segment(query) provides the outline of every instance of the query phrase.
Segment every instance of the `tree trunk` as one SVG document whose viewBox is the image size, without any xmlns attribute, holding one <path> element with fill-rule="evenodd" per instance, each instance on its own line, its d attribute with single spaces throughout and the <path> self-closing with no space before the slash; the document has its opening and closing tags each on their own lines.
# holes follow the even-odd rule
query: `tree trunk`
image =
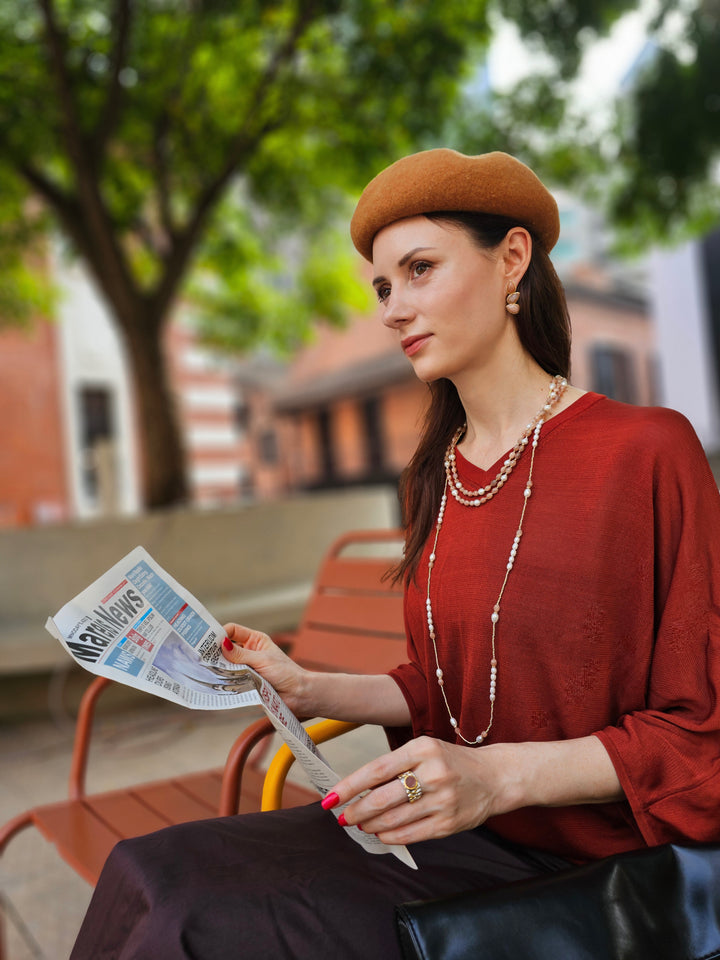
<svg viewBox="0 0 720 960">
<path fill-rule="evenodd" d="M 120 323 L 128 348 L 138 407 L 138 423 L 141 433 L 142 466 L 145 507 L 149 509 L 172 506 L 188 500 L 188 489 L 185 471 L 185 455 L 174 396 L 170 386 L 168 366 L 161 342 L 162 325 L 154 322 L 137 322 L 130 325 Z"/>
</svg>

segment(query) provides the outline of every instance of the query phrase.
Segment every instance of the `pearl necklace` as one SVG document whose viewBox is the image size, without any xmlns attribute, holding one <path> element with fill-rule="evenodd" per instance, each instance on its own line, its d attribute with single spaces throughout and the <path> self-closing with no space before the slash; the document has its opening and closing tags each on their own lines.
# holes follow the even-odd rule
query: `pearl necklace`
<svg viewBox="0 0 720 960">
<path fill-rule="evenodd" d="M 456 432 L 446 452 L 445 461 L 446 478 L 437 519 L 433 546 L 428 562 L 426 609 L 429 635 L 433 646 L 436 664 L 436 678 L 453 728 L 457 737 L 470 746 L 479 745 L 485 740 L 493 724 L 497 677 L 496 638 L 497 627 L 500 617 L 500 606 L 510 574 L 513 568 L 523 531 L 523 523 L 528 502 L 532 493 L 534 460 L 542 425 L 567 388 L 567 379 L 557 375 L 551 382 L 547 400 L 529 424 L 495 479 L 487 487 L 469 491 L 462 485 L 457 474 L 455 448 L 466 429 L 466 423 Z M 430 593 L 432 571 L 435 564 L 439 536 L 447 503 L 448 489 L 460 504 L 471 507 L 480 506 L 489 501 L 502 487 L 518 461 L 532 434 L 532 449 L 528 476 L 523 495 L 523 503 L 519 523 L 510 552 L 502 585 L 491 615 L 491 649 L 489 695 L 490 709 L 489 721 L 485 729 L 472 740 L 466 738 L 460 730 L 449 704 L 445 690 L 443 672 L 439 660 Z"/>
</svg>

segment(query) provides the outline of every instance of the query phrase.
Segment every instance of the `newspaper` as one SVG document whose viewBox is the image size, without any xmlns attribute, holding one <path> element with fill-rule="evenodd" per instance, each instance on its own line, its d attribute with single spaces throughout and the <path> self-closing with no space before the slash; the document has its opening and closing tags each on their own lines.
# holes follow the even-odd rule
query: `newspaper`
<svg viewBox="0 0 720 960">
<path fill-rule="evenodd" d="M 332 769 L 300 723 L 271 685 L 247 665 L 230 663 L 220 654 L 225 632 L 204 606 L 169 574 L 139 545 L 49 619 L 45 626 L 80 666 L 91 672 L 156 695 L 189 708 L 207 710 L 261 706 L 316 788 L 323 797 L 342 779 Z M 411 868 L 417 867 L 406 846 L 387 845 L 354 826 L 345 831 L 369 853 L 392 853 Z M 338 817 L 347 804 L 332 811 Z"/>
</svg>

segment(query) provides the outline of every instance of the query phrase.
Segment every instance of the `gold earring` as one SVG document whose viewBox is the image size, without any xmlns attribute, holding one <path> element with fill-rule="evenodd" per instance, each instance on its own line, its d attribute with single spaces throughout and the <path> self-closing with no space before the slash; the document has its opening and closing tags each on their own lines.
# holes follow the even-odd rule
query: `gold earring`
<svg viewBox="0 0 720 960">
<path fill-rule="evenodd" d="M 520 310 L 520 306 L 518 302 L 520 298 L 519 292 L 516 292 L 516 287 L 513 281 L 508 281 L 506 285 L 506 311 L 516 316 Z"/>
</svg>

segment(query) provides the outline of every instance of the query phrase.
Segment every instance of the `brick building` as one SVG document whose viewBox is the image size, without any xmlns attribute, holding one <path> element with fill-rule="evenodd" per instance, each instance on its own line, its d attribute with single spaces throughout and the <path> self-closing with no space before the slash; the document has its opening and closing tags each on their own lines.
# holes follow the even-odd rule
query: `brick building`
<svg viewBox="0 0 720 960">
<path fill-rule="evenodd" d="M 55 319 L 39 318 L 25 330 L 0 330 L 0 509 L 0 526 L 29 525 L 113 515 L 133 515 L 141 510 L 140 452 L 130 376 L 123 346 L 104 306 L 79 267 L 64 267 L 58 274 L 61 293 Z M 188 454 L 188 470 L 193 502 L 202 507 L 237 501 L 247 472 L 245 443 L 238 419 L 238 391 L 232 362 L 199 349 L 190 325 L 181 316 L 168 330 L 166 344 L 179 417 Z"/>
<path fill-rule="evenodd" d="M 320 326 L 314 343 L 300 350 L 290 363 L 281 365 L 260 355 L 242 361 L 209 353 L 198 345 L 191 322 L 181 315 L 169 329 L 166 342 L 179 417 L 188 455 L 188 471 L 193 504 L 212 508 L 245 499 L 268 499 L 301 490 L 374 483 L 395 483 L 416 445 L 427 388 L 417 381 L 393 334 L 373 315 L 356 317 L 343 331 Z M 78 267 L 58 270 L 63 290 L 55 323 L 40 320 L 27 331 L 0 331 L 0 476 L 0 525 L 19 525 L 137 513 L 141 508 L 138 441 L 132 392 L 123 346 L 102 303 Z M 587 239 L 598 235 L 593 223 L 570 208 L 572 215 L 565 225 L 556 263 L 566 284 L 573 327 L 573 381 L 580 386 L 640 405 L 661 402 L 656 382 L 654 326 L 641 299 L 626 278 L 582 265 L 598 260 Z"/>
<path fill-rule="evenodd" d="M 68 484 L 64 467 L 62 419 L 58 401 L 60 394 L 58 359 L 58 330 L 49 324 L 41 322 L 27 330 L 7 330 L 0 337 L 0 496 L 0 527 L 22 525 L 64 519 L 67 514 Z"/>
<path fill-rule="evenodd" d="M 284 372 L 273 381 L 269 373 L 261 380 L 244 380 L 245 389 L 254 396 L 262 395 L 265 412 L 265 433 L 273 433 L 274 469 L 265 461 L 262 481 L 249 486 L 259 496 L 297 489 L 311 489 L 382 482 L 395 482 L 416 446 L 428 388 L 416 379 L 410 364 L 397 345 L 396 337 L 374 316 L 357 317 L 344 331 L 320 326 L 315 343 L 301 350 Z M 573 331 L 572 378 L 575 384 L 627 402 L 647 405 L 659 403 L 653 325 L 642 299 L 617 287 L 604 273 L 582 269 L 565 279 Z"/>
</svg>

